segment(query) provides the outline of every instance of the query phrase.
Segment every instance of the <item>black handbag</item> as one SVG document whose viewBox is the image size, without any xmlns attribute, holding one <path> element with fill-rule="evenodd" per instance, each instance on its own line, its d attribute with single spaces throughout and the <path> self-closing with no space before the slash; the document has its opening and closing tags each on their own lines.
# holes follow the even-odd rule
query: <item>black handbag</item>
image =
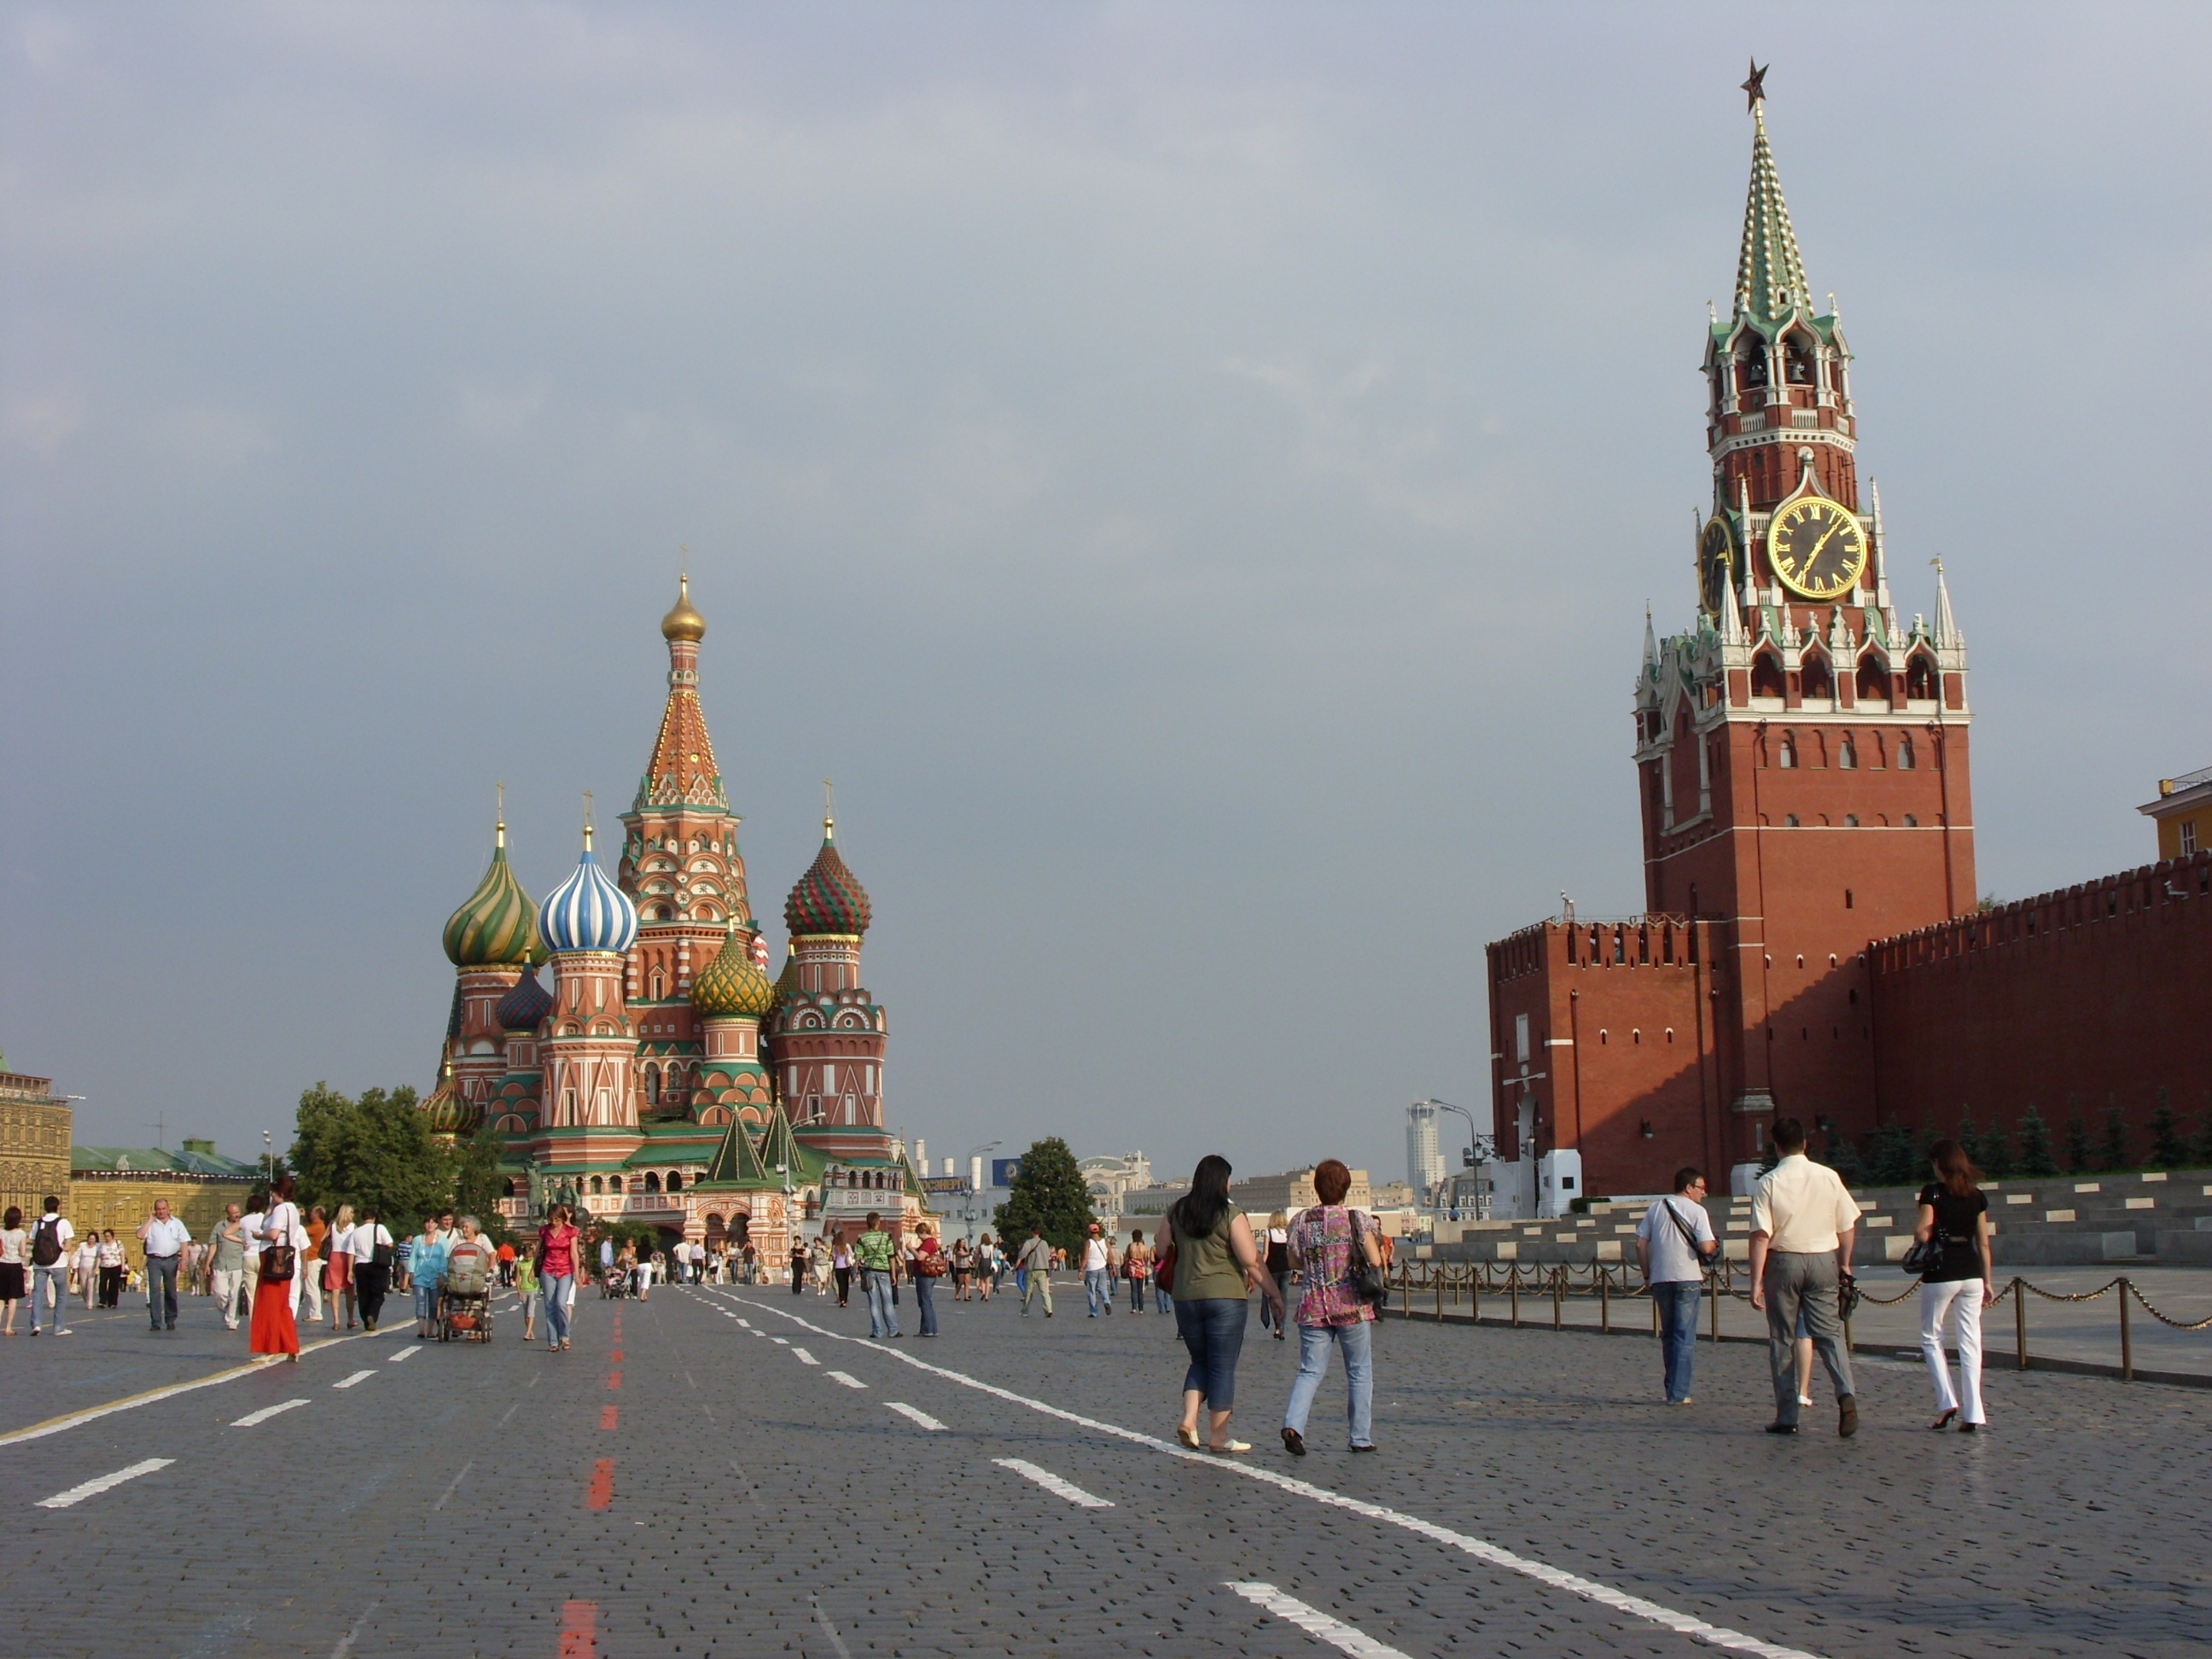
<svg viewBox="0 0 2212 1659">
<path fill-rule="evenodd" d="M 1839 1278 L 1838 1313 L 1839 1321 L 1847 1323 L 1851 1320 L 1861 1301 L 1863 1293 L 1852 1275 L 1846 1273 Z"/>
<path fill-rule="evenodd" d="M 1348 1278 L 1359 1301 L 1367 1305 L 1378 1305 L 1387 1299 L 1389 1290 L 1387 1272 L 1382 1267 L 1369 1263 L 1360 1244 L 1362 1237 L 1357 1211 L 1346 1210 L 1352 1230 L 1352 1239 L 1348 1258 Z"/>
</svg>

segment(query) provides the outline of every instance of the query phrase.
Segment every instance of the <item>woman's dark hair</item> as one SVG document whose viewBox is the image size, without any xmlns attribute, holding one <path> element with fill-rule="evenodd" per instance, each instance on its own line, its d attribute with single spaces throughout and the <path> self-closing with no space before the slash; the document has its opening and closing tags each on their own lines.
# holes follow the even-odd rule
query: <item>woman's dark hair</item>
<svg viewBox="0 0 2212 1659">
<path fill-rule="evenodd" d="M 1144 1237 L 1143 1232 L 1139 1230 L 1133 1230 L 1131 1235 L 1131 1243 L 1142 1243 Z"/>
<path fill-rule="evenodd" d="M 1201 1158 L 1195 1167 L 1188 1192 L 1170 1207 L 1167 1218 L 1183 1236 L 1194 1239 L 1210 1237 L 1218 1226 L 1230 1205 L 1229 1192 L 1232 1166 L 1220 1155 L 1210 1154 Z"/>
<path fill-rule="evenodd" d="M 1334 1206 L 1342 1204 L 1351 1185 L 1351 1170 L 1340 1160 L 1332 1158 L 1321 1162 L 1315 1169 L 1313 1178 L 1317 1196 L 1322 1205 Z"/>
<path fill-rule="evenodd" d="M 1963 1198 L 1970 1196 L 1976 1191 L 1982 1175 L 1962 1146 L 1955 1140 L 1942 1139 L 1934 1144 L 1929 1152 L 1929 1159 L 1948 1192 L 1954 1197 Z"/>
<path fill-rule="evenodd" d="M 23 1219 L 23 1213 L 20 1206 L 11 1205 L 7 1207 L 3 1217 L 0 1217 L 0 1225 L 9 1231 L 20 1228 Z"/>
<path fill-rule="evenodd" d="M 295 1184 L 294 1177 L 289 1173 L 281 1173 L 275 1177 L 271 1189 L 273 1195 L 280 1201 L 291 1202 Z"/>
</svg>

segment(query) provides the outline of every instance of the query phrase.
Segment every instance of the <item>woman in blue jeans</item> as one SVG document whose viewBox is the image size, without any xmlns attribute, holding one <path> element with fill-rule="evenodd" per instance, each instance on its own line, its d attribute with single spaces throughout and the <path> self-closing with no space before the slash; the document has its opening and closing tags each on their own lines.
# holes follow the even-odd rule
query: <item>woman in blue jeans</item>
<svg viewBox="0 0 2212 1659">
<path fill-rule="evenodd" d="M 1184 1382 L 1179 1438 L 1185 1447 L 1224 1454 L 1249 1451 L 1250 1444 L 1230 1438 L 1227 1430 L 1234 1403 L 1235 1372 L 1246 1328 L 1250 1291 L 1259 1289 L 1277 1319 L 1283 1316 L 1282 1297 L 1260 1255 L 1248 1220 L 1227 1195 L 1232 1167 L 1219 1155 L 1207 1155 L 1196 1166 L 1188 1192 L 1170 1208 L 1166 1218 L 1176 1258 L 1171 1291 L 1177 1328 L 1190 1358 Z M 1209 1433 L 1202 1443 L 1198 1433 L 1200 1405 L 1210 1410 Z"/>
<path fill-rule="evenodd" d="M 1297 1317 L 1300 1338 L 1299 1366 L 1290 1395 L 1280 1436 L 1292 1455 L 1305 1455 L 1304 1432 L 1311 1405 L 1326 1370 L 1332 1345 L 1341 1350 L 1346 1376 L 1349 1448 L 1354 1453 L 1373 1452 L 1371 1337 L 1375 1310 L 1359 1295 L 1354 1265 L 1382 1266 L 1382 1251 L 1373 1220 L 1343 1206 L 1352 1177 L 1343 1162 L 1331 1158 L 1316 1165 L 1313 1177 L 1319 1202 L 1300 1212 L 1288 1231 L 1288 1263 L 1302 1291 Z"/>
</svg>

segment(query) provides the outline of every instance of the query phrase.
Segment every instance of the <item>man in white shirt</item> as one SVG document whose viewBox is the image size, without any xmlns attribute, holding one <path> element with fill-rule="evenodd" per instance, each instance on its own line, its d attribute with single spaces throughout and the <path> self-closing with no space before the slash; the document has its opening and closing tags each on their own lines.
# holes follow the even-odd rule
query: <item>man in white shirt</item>
<svg viewBox="0 0 2212 1659">
<path fill-rule="evenodd" d="M 1101 1317 L 1101 1309 L 1109 1317 L 1113 1310 L 1112 1287 L 1109 1268 L 1109 1252 L 1098 1222 L 1091 1223 L 1082 1249 L 1082 1272 L 1090 1318 Z"/>
<path fill-rule="evenodd" d="M 71 1334 L 65 1324 L 71 1243 L 76 1236 L 70 1222 L 60 1214 L 60 1200 L 50 1194 L 44 1199 L 44 1213 L 33 1229 L 29 1249 L 32 1268 L 30 1334 L 34 1338 L 41 1334 L 40 1310 L 50 1293 L 52 1297 L 53 1335 Z"/>
<path fill-rule="evenodd" d="M 1699 1170 L 1686 1165 L 1674 1175 L 1674 1195 L 1656 1200 L 1636 1228 L 1637 1255 L 1661 1324 L 1664 1387 L 1669 1405 L 1690 1405 L 1697 1315 L 1705 1267 L 1718 1249 L 1704 1201 L 1707 1185 Z"/>
<path fill-rule="evenodd" d="M 1838 1407 L 1838 1435 L 1847 1438 L 1857 1431 L 1858 1416 L 1839 1307 L 1839 1287 L 1849 1281 L 1859 1208 L 1834 1170 L 1805 1156 L 1806 1134 L 1799 1120 L 1786 1117 L 1777 1120 L 1770 1133 L 1778 1164 L 1753 1184 L 1750 1247 L 1751 1306 L 1766 1312 L 1778 1415 L 1766 1431 L 1782 1436 L 1797 1433 L 1799 1408 L 1794 1346 L 1801 1309 L 1806 1330 L 1833 1384 Z"/>
<path fill-rule="evenodd" d="M 192 1241 L 186 1225 L 172 1215 L 167 1198 L 155 1199 L 152 1214 L 137 1232 L 144 1249 L 148 1305 L 152 1331 L 174 1331 L 178 1324 L 177 1278 L 185 1246 Z"/>
<path fill-rule="evenodd" d="M 243 1218 L 240 1224 L 245 1243 L 245 1254 L 242 1283 L 246 1308 L 245 1317 L 250 1325 L 259 1279 L 259 1259 L 264 1241 L 261 1231 L 266 1221 L 267 1194 L 257 1192 L 253 1196 L 253 1207 Z"/>
</svg>

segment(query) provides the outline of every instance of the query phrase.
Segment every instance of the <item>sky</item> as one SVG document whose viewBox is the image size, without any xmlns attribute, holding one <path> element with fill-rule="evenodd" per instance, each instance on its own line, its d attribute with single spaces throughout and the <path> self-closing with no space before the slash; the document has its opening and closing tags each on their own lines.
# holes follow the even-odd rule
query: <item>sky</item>
<svg viewBox="0 0 2212 1659">
<path fill-rule="evenodd" d="M 81 1100 L 76 1139 L 131 1146 L 197 1133 L 252 1157 L 307 1086 L 430 1085 L 452 981 L 440 929 L 482 873 L 501 780 L 517 873 L 539 899 L 575 860 L 583 790 L 606 822 L 627 804 L 653 740 L 680 549 L 707 620 L 701 691 L 772 946 L 836 779 L 841 849 L 874 899 L 863 976 L 889 1012 L 889 1123 L 939 1155 L 1060 1133 L 1083 1155 L 1140 1149 L 1167 1171 L 1218 1150 L 1249 1174 L 1332 1157 L 1401 1178 L 1407 1101 L 1488 1106 L 1483 945 L 1574 901 L 1585 916 L 1641 908 L 1630 703 L 1648 601 L 1663 632 L 1691 618 L 1692 529 L 1707 490 L 1698 364 L 1708 299 L 1728 304 L 1748 172 L 1746 58 L 1770 64 L 1768 126 L 1814 290 L 1837 295 L 1853 350 L 1862 472 L 1881 484 L 1899 607 L 1929 611 L 1940 555 L 1970 644 L 1981 884 L 2010 899 L 2150 860 L 2155 780 L 2210 764 L 2202 404 L 2212 337 L 2194 319 L 2212 275 L 2212 13 L 2109 5 L 599 5 L 382 3 L 0 9 L 0 1051 Z"/>
</svg>

